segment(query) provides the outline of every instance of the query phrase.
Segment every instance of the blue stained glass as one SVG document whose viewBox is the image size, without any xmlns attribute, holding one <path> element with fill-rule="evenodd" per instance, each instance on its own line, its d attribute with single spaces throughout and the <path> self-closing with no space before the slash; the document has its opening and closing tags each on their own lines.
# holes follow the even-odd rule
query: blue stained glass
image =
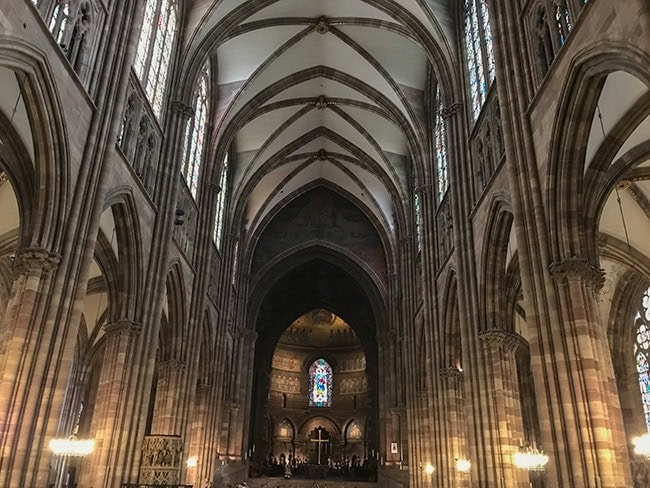
<svg viewBox="0 0 650 488">
<path fill-rule="evenodd" d="M 331 366 L 322 358 L 313 362 L 309 370 L 309 407 L 331 407 L 332 399 L 332 386 L 333 374 Z"/>
<path fill-rule="evenodd" d="M 466 60 L 469 77 L 470 92 L 474 119 L 477 118 L 486 99 L 489 85 L 495 79 L 495 67 L 492 37 L 489 21 L 489 13 L 485 0 L 466 0 L 465 7 L 465 40 Z"/>
<path fill-rule="evenodd" d="M 637 331 L 635 345 L 635 356 L 636 368 L 638 375 L 639 385 L 642 396 L 642 403 L 645 415 L 647 428 L 650 430 L 650 376 L 648 360 L 648 356 L 650 348 L 650 288 L 648 288 L 643 296 L 640 309 L 636 315 L 635 320 Z"/>
</svg>

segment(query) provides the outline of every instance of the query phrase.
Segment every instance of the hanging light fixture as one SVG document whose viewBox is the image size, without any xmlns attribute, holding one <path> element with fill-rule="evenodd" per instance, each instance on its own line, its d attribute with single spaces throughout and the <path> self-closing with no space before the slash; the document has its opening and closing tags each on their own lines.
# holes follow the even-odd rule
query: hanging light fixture
<svg viewBox="0 0 650 488">
<path fill-rule="evenodd" d="M 650 432 L 644 435 L 636 438 L 631 441 L 634 445 L 634 450 L 635 454 L 646 457 L 650 459 Z"/>
<path fill-rule="evenodd" d="M 427 464 L 424 469 L 425 473 L 428 475 L 432 475 L 435 470 L 435 469 L 432 464 Z"/>
<path fill-rule="evenodd" d="M 516 467 L 520 469 L 531 471 L 543 471 L 549 459 L 542 451 L 537 449 L 537 447 L 530 447 L 519 451 L 513 455 L 513 460 Z"/>
<path fill-rule="evenodd" d="M 456 468 L 459 472 L 464 473 L 469 473 L 471 469 L 471 463 L 469 460 L 465 459 L 456 459 L 455 462 Z"/>
<path fill-rule="evenodd" d="M 67 438 L 50 439 L 49 446 L 50 450 L 56 455 L 60 456 L 81 457 L 89 455 L 94 450 L 95 440 L 80 440 L 74 435 L 72 435 Z"/>
</svg>

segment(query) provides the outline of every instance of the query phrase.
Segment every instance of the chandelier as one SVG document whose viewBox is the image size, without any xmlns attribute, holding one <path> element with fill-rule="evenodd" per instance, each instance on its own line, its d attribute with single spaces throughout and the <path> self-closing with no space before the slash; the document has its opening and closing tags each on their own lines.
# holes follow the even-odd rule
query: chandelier
<svg viewBox="0 0 650 488">
<path fill-rule="evenodd" d="M 81 457 L 88 455 L 94 450 L 95 440 L 80 440 L 74 435 L 72 435 L 67 438 L 50 439 L 49 446 L 50 450 L 56 455 L 60 456 Z"/>
<path fill-rule="evenodd" d="M 549 459 L 547 455 L 546 455 L 535 447 L 529 447 L 524 450 L 519 451 L 513 455 L 513 460 L 516 467 L 520 469 L 531 471 L 543 471 Z"/>
<path fill-rule="evenodd" d="M 650 458 L 650 433 L 644 435 L 634 439 L 632 441 L 634 445 L 634 450 L 635 454 L 646 457 L 646 458 Z"/>
<path fill-rule="evenodd" d="M 471 469 L 471 463 L 469 460 L 465 459 L 456 459 L 455 463 L 456 467 L 457 470 L 462 473 L 469 473 Z"/>
</svg>

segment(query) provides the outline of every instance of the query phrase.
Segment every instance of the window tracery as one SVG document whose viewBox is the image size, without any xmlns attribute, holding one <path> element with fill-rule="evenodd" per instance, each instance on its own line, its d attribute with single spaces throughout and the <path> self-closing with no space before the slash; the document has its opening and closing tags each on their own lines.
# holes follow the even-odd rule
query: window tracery
<svg viewBox="0 0 650 488">
<path fill-rule="evenodd" d="M 641 302 L 641 306 L 635 317 L 636 337 L 634 347 L 634 354 L 645 419 L 646 424 L 650 431 L 650 368 L 648 363 L 648 359 L 650 354 L 650 288 L 648 288 L 642 298 Z"/>
<path fill-rule="evenodd" d="M 446 141 L 446 132 L 445 121 L 442 115 L 442 103 L 440 85 L 438 84 L 436 88 L 435 101 L 435 125 L 434 134 L 436 150 L 437 176 L 438 188 L 437 186 L 438 202 L 442 200 L 449 186 L 448 171 L 448 163 Z"/>
<path fill-rule="evenodd" d="M 219 183 L 220 190 L 218 194 L 215 218 L 215 225 L 213 238 L 217 248 L 220 248 L 221 244 L 224 225 L 225 209 L 228 179 L 229 154 L 226 153 Z M 233 276 L 233 282 L 234 280 L 234 274 Z"/>
<path fill-rule="evenodd" d="M 187 123 L 186 131 L 184 141 L 185 150 L 182 163 L 182 172 L 192 197 L 196 199 L 198 187 L 205 135 L 207 124 L 208 100 L 208 69 L 207 64 L 203 69 L 197 83 L 194 99 L 194 116 Z"/>
<path fill-rule="evenodd" d="M 486 99 L 488 90 L 495 78 L 495 65 L 491 30 L 489 22 L 489 13 L 487 4 L 485 0 L 466 0 L 464 25 L 465 31 L 465 44 L 466 64 L 468 69 L 472 111 L 476 121 Z"/>
<path fill-rule="evenodd" d="M 333 373 L 331 366 L 322 358 L 313 362 L 309 370 L 309 407 L 332 407 L 332 395 Z"/>
<path fill-rule="evenodd" d="M 167 78 L 177 26 L 176 2 L 168 0 L 147 0 L 145 7 L 143 22 L 133 67 L 156 117 L 160 116 Z"/>
<path fill-rule="evenodd" d="M 58 0 L 54 5 L 48 27 L 58 45 L 59 45 L 75 71 L 85 83 L 89 67 L 92 63 L 92 53 L 94 49 L 95 34 L 98 30 L 101 15 L 93 1 Z M 38 8 L 40 2 L 33 2 Z"/>
</svg>

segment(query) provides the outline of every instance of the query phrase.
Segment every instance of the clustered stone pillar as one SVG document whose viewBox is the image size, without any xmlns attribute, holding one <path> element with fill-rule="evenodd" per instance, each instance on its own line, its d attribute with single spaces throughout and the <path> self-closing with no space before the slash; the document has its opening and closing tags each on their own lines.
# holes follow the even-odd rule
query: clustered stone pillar
<svg viewBox="0 0 650 488">
<path fill-rule="evenodd" d="M 573 469 L 578 473 L 583 472 L 586 479 L 593 480 L 595 486 L 612 487 L 631 486 L 628 450 L 615 447 L 627 445 L 613 366 L 605 329 L 598 312 L 597 294 L 604 280 L 601 271 L 581 259 L 569 258 L 551 265 L 550 269 L 558 290 L 561 320 L 555 327 L 552 336 L 558 347 L 563 343 L 572 346 L 565 348 L 565 357 L 555 356 L 555 367 L 559 367 L 568 376 L 565 385 L 576 385 L 582 393 L 578 398 L 571 398 L 568 391 L 563 391 L 564 409 L 570 407 L 576 412 L 575 421 L 581 432 L 591 432 L 591 436 L 580 436 L 577 432 L 569 434 L 567 446 L 558 446 L 557 455 L 570 460 Z M 580 449 L 595 455 L 583 458 L 574 455 L 573 449 Z"/>
<path fill-rule="evenodd" d="M 154 434 L 180 435 L 182 427 L 182 417 L 178 410 L 181 405 L 180 398 L 182 398 L 186 380 L 184 375 L 185 367 L 185 363 L 175 359 L 169 359 L 158 363 L 158 378 L 151 431 Z"/>
<path fill-rule="evenodd" d="M 466 485 L 469 479 L 467 474 L 461 472 L 456 469 L 456 459 L 467 459 L 465 432 L 465 415 L 463 373 L 457 366 L 440 369 L 439 373 L 441 381 L 446 431 L 446 451 L 447 465 L 440 469 L 447 469 L 443 477 L 448 486 L 461 487 Z"/>
<path fill-rule="evenodd" d="M 203 480 L 212 480 L 213 456 L 208 437 L 210 409 L 210 397 L 213 390 L 212 385 L 204 383 L 197 385 L 196 390 L 193 413 L 191 417 L 192 421 L 191 429 L 190 442 L 187 448 L 187 457 L 196 457 L 199 464 L 195 467 L 188 467 L 187 472 L 187 483 L 200 487 Z"/>
<path fill-rule="evenodd" d="M 490 440 L 483 448 L 483 481 L 488 483 L 488 486 L 503 487 L 527 487 L 529 483 L 527 473 L 517 469 L 514 464 L 513 456 L 519 449 L 524 437 L 520 397 L 517 376 L 517 366 L 515 352 L 522 339 L 516 334 L 499 329 L 491 329 L 479 333 L 482 357 L 482 369 L 480 373 L 487 392 L 486 398 L 487 404 L 483 406 L 483 429 L 490 429 L 483 437 Z"/>
<path fill-rule="evenodd" d="M 55 354 L 72 354 L 70 341 L 66 341 L 67 333 L 58 328 L 58 322 L 47 316 L 47 298 L 54 295 L 54 276 L 60 261 L 60 256 L 39 248 L 31 248 L 17 256 L 14 265 L 14 279 L 11 296 L 4 316 L 0 346 L 0 369 L 2 380 L 0 384 L 0 450 L 1 457 L 0 486 L 29 486 L 44 483 L 49 474 L 49 468 L 31 453 L 45 449 L 45 436 L 54 434 L 50 425 L 43 425 L 43 419 L 47 419 L 47 411 L 51 408 L 61 409 L 63 405 L 64 388 L 53 388 L 51 363 Z M 42 419 L 28 422 L 24 419 Z"/>
<path fill-rule="evenodd" d="M 128 451 L 128 444 L 123 443 L 123 435 L 133 428 L 131 407 L 134 395 L 129 395 L 130 386 L 135 382 L 138 371 L 137 364 L 138 339 L 143 328 L 140 323 L 125 318 L 104 326 L 105 340 L 104 351 L 91 430 L 94 434 L 95 450 L 84 462 L 79 482 L 79 486 L 96 487 L 103 486 L 108 479 L 122 480 L 127 468 L 127 463 L 133 453 Z"/>
</svg>

